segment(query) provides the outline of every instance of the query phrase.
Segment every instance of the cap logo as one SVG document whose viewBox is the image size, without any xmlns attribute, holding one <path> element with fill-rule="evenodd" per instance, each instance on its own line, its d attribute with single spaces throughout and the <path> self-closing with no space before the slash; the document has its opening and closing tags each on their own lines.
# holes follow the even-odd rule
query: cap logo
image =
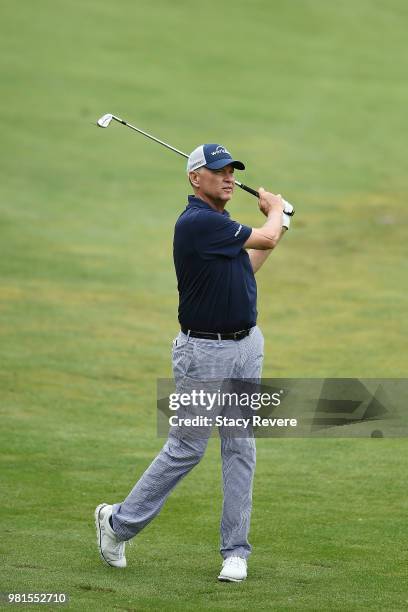
<svg viewBox="0 0 408 612">
<path fill-rule="evenodd" d="M 223 153 L 228 153 L 226 154 L 231 155 L 229 151 L 223 147 L 219 145 L 220 146 L 217 146 L 216 150 L 211 153 L 212 156 Z"/>
<path fill-rule="evenodd" d="M 204 164 L 203 160 L 200 160 L 193 164 L 192 164 L 190 169 L 188 170 L 192 171 L 204 165 Z"/>
</svg>

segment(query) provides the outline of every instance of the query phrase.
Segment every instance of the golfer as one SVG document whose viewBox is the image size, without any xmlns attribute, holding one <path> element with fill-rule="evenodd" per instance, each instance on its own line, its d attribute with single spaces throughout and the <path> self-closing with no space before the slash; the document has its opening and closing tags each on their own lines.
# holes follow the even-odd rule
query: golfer
<svg viewBox="0 0 408 612">
<path fill-rule="evenodd" d="M 180 332 L 173 342 L 173 371 L 177 388 L 182 388 L 186 381 L 221 379 L 260 379 L 263 359 L 263 336 L 256 324 L 257 319 L 255 274 L 278 243 L 289 223 L 281 196 L 259 189 L 259 207 L 267 221 L 259 228 L 252 228 L 232 220 L 225 208 L 234 193 L 234 169 L 245 170 L 243 163 L 234 159 L 226 148 L 216 144 L 205 144 L 196 148 L 188 158 L 187 171 L 194 194 L 189 196 L 187 206 L 176 222 L 174 237 L 174 261 L 178 283 Z M 180 428 L 173 426 L 162 449 L 123 502 L 110 505 L 102 503 L 95 510 L 98 547 L 102 560 L 112 567 L 126 568 L 125 542 L 137 535 L 160 511 L 166 499 L 176 485 L 201 459 L 207 446 L 208 436 L 184 436 Z M 252 488 L 256 457 L 255 441 L 252 435 L 238 437 L 221 435 L 222 474 L 224 495 L 221 523 L 221 554 L 224 559 L 218 580 L 238 582 L 247 577 L 247 559 L 252 550 L 248 539 L 252 502 Z"/>
</svg>

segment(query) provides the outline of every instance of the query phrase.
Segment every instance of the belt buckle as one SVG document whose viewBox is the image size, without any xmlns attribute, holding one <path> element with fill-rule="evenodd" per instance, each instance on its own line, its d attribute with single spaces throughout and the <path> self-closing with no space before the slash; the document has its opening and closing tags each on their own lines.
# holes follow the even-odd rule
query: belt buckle
<svg viewBox="0 0 408 612">
<path fill-rule="evenodd" d="M 233 333 L 233 339 L 236 341 L 241 339 L 241 337 L 242 331 L 238 331 Z"/>
</svg>

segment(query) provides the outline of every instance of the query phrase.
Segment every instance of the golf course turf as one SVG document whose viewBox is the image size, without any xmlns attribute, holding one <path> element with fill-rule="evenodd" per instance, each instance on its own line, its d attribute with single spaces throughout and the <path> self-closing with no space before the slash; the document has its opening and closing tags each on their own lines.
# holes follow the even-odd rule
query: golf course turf
<svg viewBox="0 0 408 612">
<path fill-rule="evenodd" d="M 407 610 L 407 439 L 258 439 L 248 578 L 243 584 L 219 584 L 219 521 L 222 501 L 219 440 L 211 439 L 205 458 L 174 491 L 159 516 L 127 548 L 128 569 L 121 571 L 100 563 L 92 515 L 97 503 L 121 501 L 165 442 L 156 435 L 156 380 L 171 376 L 171 343 L 177 332 L 177 288 L 172 259 L 173 226 L 190 192 L 183 159 L 118 124 L 101 131 L 94 124 L 103 113 L 114 113 L 187 153 L 203 142 L 222 142 L 248 169 L 236 176 L 255 189 L 260 186 L 282 195 L 297 207 L 292 227 L 257 276 L 259 323 L 265 337 L 264 377 L 405 377 L 407 373 L 407 247 L 406 112 L 408 99 L 406 39 L 408 8 L 406 1 L 260 0 L 193 4 L 184 0 L 148 2 L 85 0 L 22 0 L 2 6 L 0 46 L 2 64 L 0 222 L 0 306 L 1 592 L 67 592 L 71 610 L 308 610 L 312 611 Z M 255 198 L 237 189 L 228 208 L 233 219 L 255 227 L 264 223 Z"/>
</svg>

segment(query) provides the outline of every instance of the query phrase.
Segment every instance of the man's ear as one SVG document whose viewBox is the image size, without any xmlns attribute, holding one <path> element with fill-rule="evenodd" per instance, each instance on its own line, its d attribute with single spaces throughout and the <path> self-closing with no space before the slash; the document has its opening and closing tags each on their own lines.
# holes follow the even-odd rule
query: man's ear
<svg viewBox="0 0 408 612">
<path fill-rule="evenodd" d="M 195 171 L 193 171 L 189 173 L 190 184 L 191 182 L 192 186 L 198 188 L 200 183 L 199 178 L 199 173 Z"/>
</svg>

